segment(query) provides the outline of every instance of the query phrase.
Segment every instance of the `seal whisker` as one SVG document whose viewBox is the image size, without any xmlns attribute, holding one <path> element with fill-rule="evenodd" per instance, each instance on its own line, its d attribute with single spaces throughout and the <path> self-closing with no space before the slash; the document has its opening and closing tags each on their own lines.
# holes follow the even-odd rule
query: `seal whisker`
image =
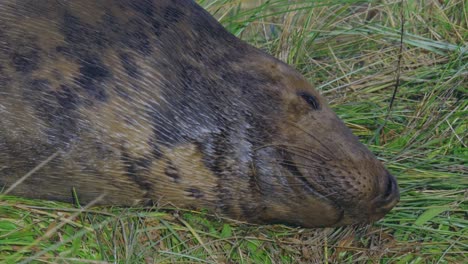
<svg viewBox="0 0 468 264">
<path fill-rule="evenodd" d="M 289 147 L 286 147 L 282 149 L 285 150 L 297 156 L 298 157 L 314 162 L 318 161 L 319 163 L 324 164 L 327 162 L 331 161 L 332 160 L 328 158 L 323 155 L 319 154 L 321 153 L 311 151 L 303 152 L 299 152 L 295 151 Z"/>
<path fill-rule="evenodd" d="M 319 159 L 327 161 L 331 161 L 332 159 L 332 158 L 326 155 L 325 155 L 319 151 L 314 151 L 310 149 L 305 148 L 297 145 L 287 145 L 283 144 L 286 148 L 287 149 L 295 151 L 293 153 L 297 155 L 298 155 L 298 152 L 296 152 L 297 150 L 301 152 L 301 154 L 306 155 L 314 155 L 314 156 L 319 158 Z M 309 156 L 307 156 L 300 156 L 305 158 Z"/>
<path fill-rule="evenodd" d="M 305 129 L 293 122 L 287 120 L 287 122 L 295 127 L 313 139 L 317 142 L 318 142 L 320 146 L 321 146 L 326 150 L 328 151 L 328 155 L 329 153 L 333 158 L 333 151 L 328 148 L 323 142 L 316 138 L 317 137 Z"/>
<path fill-rule="evenodd" d="M 284 161 L 278 161 L 278 164 L 283 165 L 295 165 L 299 168 L 308 169 L 316 169 L 325 168 L 325 166 L 319 165 L 316 166 L 308 164 L 301 164 L 296 162 Z"/>
<path fill-rule="evenodd" d="M 296 155 L 303 158 L 308 159 L 312 161 L 313 161 L 315 157 L 315 160 L 325 161 L 323 160 L 327 161 L 331 160 L 331 159 L 317 152 L 316 152 L 298 147 L 301 151 L 305 151 L 305 153 L 292 152 Z M 253 150 L 254 152 L 260 150 L 264 148 L 273 147 L 277 148 L 279 150 L 290 151 L 292 147 L 293 149 L 297 146 L 294 145 L 280 144 L 271 143 L 273 144 L 265 144 L 261 146 L 256 148 Z"/>
</svg>

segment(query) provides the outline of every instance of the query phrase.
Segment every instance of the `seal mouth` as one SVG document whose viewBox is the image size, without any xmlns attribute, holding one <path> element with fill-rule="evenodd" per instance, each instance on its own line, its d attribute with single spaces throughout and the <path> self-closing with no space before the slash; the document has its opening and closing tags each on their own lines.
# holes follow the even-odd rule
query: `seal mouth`
<svg viewBox="0 0 468 264">
<path fill-rule="evenodd" d="M 281 164 L 289 173 L 300 181 L 305 187 L 304 189 L 310 194 L 331 205 L 336 211 L 337 215 L 336 220 L 332 223 L 327 223 L 327 226 L 340 226 L 342 221 L 345 217 L 345 211 L 342 207 L 337 204 L 332 200 L 319 192 L 314 184 L 309 181 L 299 169 L 296 164 L 292 159 L 292 154 L 288 151 L 282 149 L 281 154 L 282 161 Z"/>
<path fill-rule="evenodd" d="M 292 159 L 292 156 L 290 152 L 285 150 L 281 151 L 282 156 L 282 160 L 281 165 L 285 168 L 294 176 L 302 182 L 306 188 L 305 188 L 308 192 L 321 198 L 331 202 L 331 200 L 317 190 L 317 187 L 307 179 L 304 175 L 299 169 L 296 164 Z"/>
</svg>

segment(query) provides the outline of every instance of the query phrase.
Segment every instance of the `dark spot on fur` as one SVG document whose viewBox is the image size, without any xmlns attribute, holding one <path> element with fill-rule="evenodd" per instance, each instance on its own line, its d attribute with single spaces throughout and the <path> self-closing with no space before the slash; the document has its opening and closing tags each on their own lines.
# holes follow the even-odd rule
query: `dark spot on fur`
<svg viewBox="0 0 468 264">
<path fill-rule="evenodd" d="M 70 89 L 69 87 L 62 85 L 59 90 L 58 90 L 52 93 L 55 95 L 59 107 L 68 111 L 76 109 L 79 102 L 79 96 Z"/>
<path fill-rule="evenodd" d="M 40 106 L 34 104 L 41 104 L 39 103 L 43 98 L 42 97 L 52 90 L 49 81 L 45 79 L 34 79 L 26 83 L 27 88 L 22 90 L 23 94 L 23 98 L 31 103 L 36 107 Z"/>
<path fill-rule="evenodd" d="M 33 104 L 37 115 L 47 122 L 47 134 L 51 142 L 56 142 L 63 145 L 69 142 L 77 136 L 78 130 L 76 107 L 77 108 L 79 96 L 72 91 L 68 86 L 60 86 L 58 90 L 51 87 L 49 81 L 42 79 L 34 79 L 28 83 L 26 88 L 23 91 L 23 98 Z"/>
<path fill-rule="evenodd" d="M 43 79 L 34 79 L 28 86 L 29 89 L 25 89 L 23 95 L 25 99 L 30 101 L 34 103 L 38 102 L 44 106 L 46 105 L 52 107 L 48 109 L 41 109 L 46 113 L 51 114 L 56 111 L 50 111 L 54 109 L 58 111 L 71 111 L 76 109 L 79 102 L 79 96 L 70 89 L 69 87 L 62 85 L 57 89 L 51 88 L 49 82 Z M 38 105 L 37 107 L 42 107 Z"/>
<path fill-rule="evenodd" d="M 97 55 L 95 47 L 97 42 L 101 42 L 104 38 L 96 37 L 88 37 L 87 29 L 83 29 L 84 31 L 76 34 L 82 34 L 83 40 L 81 43 L 79 38 L 74 39 L 65 46 L 60 46 L 56 47 L 57 51 L 77 61 L 80 65 L 79 72 L 79 76 L 74 79 L 74 83 L 78 86 L 77 88 L 82 90 L 92 98 L 88 99 L 83 101 L 92 106 L 94 99 L 102 102 L 107 100 L 108 96 L 105 85 L 106 79 L 112 75 L 106 66 L 102 62 L 99 55 Z M 77 41 L 79 42 L 72 42 Z"/>
<path fill-rule="evenodd" d="M 90 37 L 89 27 L 84 26 L 79 19 L 79 18 L 73 15 L 68 12 L 67 11 L 64 15 L 64 19 L 63 28 L 65 37 L 67 42 L 72 43 L 79 43 L 85 41 L 89 41 Z"/>
<path fill-rule="evenodd" d="M 256 219 L 259 213 L 258 208 L 259 207 L 255 204 L 257 203 L 242 203 L 241 202 L 240 207 L 242 211 L 243 217 L 245 217 L 249 219 Z"/>
<path fill-rule="evenodd" d="M 150 192 L 152 188 L 152 183 L 148 179 L 147 175 L 149 170 L 148 169 L 151 165 L 152 162 L 151 159 L 143 158 L 135 158 L 131 157 L 127 151 L 122 150 L 121 155 L 121 160 L 125 168 L 127 176 L 134 182 L 143 189 Z"/>
<path fill-rule="evenodd" d="M 16 71 L 27 74 L 38 68 L 39 59 L 40 59 L 37 49 L 32 47 L 28 48 L 24 47 L 20 47 L 22 48 L 17 49 L 14 54 L 13 53 L 11 60 L 12 58 L 13 65 Z"/>
<path fill-rule="evenodd" d="M 110 76 L 110 73 L 105 65 L 97 58 L 91 59 L 85 59 L 81 64 L 80 69 L 80 77 L 76 78 L 76 83 L 82 88 L 91 96 L 96 99 L 100 101 L 107 101 L 107 94 L 103 83 L 105 79 Z"/>
<path fill-rule="evenodd" d="M 239 198 L 235 198 L 230 189 L 229 186 L 221 185 L 223 184 L 218 184 L 217 189 L 218 187 L 218 203 L 219 207 L 223 213 L 224 212 L 227 215 L 231 215 L 234 205 L 233 207 L 233 202 L 237 200 Z"/>
<path fill-rule="evenodd" d="M 200 190 L 194 187 L 192 187 L 185 190 L 185 191 L 189 193 L 189 196 L 194 198 L 199 199 L 204 197 L 204 193 Z"/>
<path fill-rule="evenodd" d="M 126 73 L 131 77 L 133 78 L 137 78 L 139 74 L 139 70 L 137 65 L 134 59 L 130 54 L 126 53 L 121 53 L 119 56 L 122 64 Z"/>
<path fill-rule="evenodd" d="M 220 133 L 212 133 L 208 135 L 201 141 L 195 144 L 203 156 L 203 162 L 205 166 L 217 176 L 217 186 L 218 190 L 217 195 L 219 207 L 221 210 L 227 214 L 231 214 L 233 209 L 233 201 L 237 200 L 232 193 L 229 182 L 231 176 L 232 168 L 228 168 L 227 159 L 231 155 L 230 152 L 234 147 L 229 144 L 229 135 L 227 131 L 224 131 Z"/>
<path fill-rule="evenodd" d="M 136 165 L 141 168 L 147 170 L 151 167 L 152 163 L 152 158 L 150 157 L 141 157 L 143 158 L 138 158 L 136 161 Z"/>
<path fill-rule="evenodd" d="M 224 175 L 221 174 L 225 171 L 225 158 L 227 155 L 226 151 L 230 149 L 229 146 L 228 140 L 225 133 L 213 133 L 208 136 L 201 142 L 197 142 L 196 146 L 203 155 L 203 162 L 205 166 L 217 176 L 222 179 Z"/>
<path fill-rule="evenodd" d="M 152 146 L 152 153 L 151 151 L 152 157 L 156 160 L 158 160 L 162 158 L 163 156 L 162 150 L 158 147 L 158 145 L 153 142 L 150 142 L 150 146 Z"/>
<path fill-rule="evenodd" d="M 81 59 L 83 57 L 98 57 L 99 51 L 106 47 L 109 43 L 109 34 L 105 34 L 105 31 L 109 31 L 111 29 L 95 27 L 82 21 L 77 17 L 67 12 L 65 12 L 63 20 L 63 25 L 62 29 L 67 45 L 60 49 L 65 49 L 63 53 L 73 57 Z"/>
<path fill-rule="evenodd" d="M 124 165 L 128 176 L 132 177 L 132 178 L 136 176 L 137 172 L 136 164 L 130 160 L 130 159 L 127 153 L 122 153 L 122 155 L 121 159 Z"/>
<path fill-rule="evenodd" d="M 147 28 L 145 21 L 138 18 L 130 20 L 124 27 L 126 30 L 126 34 L 123 35 L 122 42 L 131 49 L 139 52 L 146 55 L 150 54 L 152 50 L 152 45 L 149 37 L 144 30 Z"/>
<path fill-rule="evenodd" d="M 153 32 L 155 35 L 156 36 L 160 36 L 162 32 L 161 23 L 161 22 L 157 20 L 153 20 L 152 23 L 152 28 Z"/>
<path fill-rule="evenodd" d="M 70 53 L 70 49 L 68 47 L 62 46 L 58 46 L 54 49 L 59 53 L 64 54 L 68 54 Z"/>
<path fill-rule="evenodd" d="M 181 178 L 178 169 L 169 161 L 166 168 L 165 167 L 164 173 L 169 177 L 173 179 L 175 183 L 179 182 L 180 178 Z"/>
</svg>

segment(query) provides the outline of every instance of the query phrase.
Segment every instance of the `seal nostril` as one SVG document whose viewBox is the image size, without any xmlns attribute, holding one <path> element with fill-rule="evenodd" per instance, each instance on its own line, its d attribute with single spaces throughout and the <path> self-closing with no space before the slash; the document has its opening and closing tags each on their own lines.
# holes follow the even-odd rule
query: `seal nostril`
<svg viewBox="0 0 468 264">
<path fill-rule="evenodd" d="M 387 174 L 387 175 L 382 185 L 381 194 L 374 199 L 372 213 L 374 214 L 371 219 L 375 220 L 380 218 L 387 213 L 398 203 L 399 199 L 399 193 L 397 184 L 395 178 L 391 174 Z"/>
<path fill-rule="evenodd" d="M 393 194 L 396 187 L 396 183 L 392 176 L 390 175 L 388 175 L 387 178 L 387 182 L 385 192 L 383 197 L 386 198 Z"/>
</svg>

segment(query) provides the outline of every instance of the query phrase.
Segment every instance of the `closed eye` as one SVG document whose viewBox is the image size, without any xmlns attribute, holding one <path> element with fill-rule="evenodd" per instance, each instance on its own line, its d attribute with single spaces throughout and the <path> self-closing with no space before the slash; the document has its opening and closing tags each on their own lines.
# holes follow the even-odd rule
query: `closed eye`
<svg viewBox="0 0 468 264">
<path fill-rule="evenodd" d="M 306 92 L 298 92 L 298 95 L 304 99 L 311 107 L 314 110 L 318 110 L 320 109 L 320 105 L 316 97 Z"/>
</svg>

